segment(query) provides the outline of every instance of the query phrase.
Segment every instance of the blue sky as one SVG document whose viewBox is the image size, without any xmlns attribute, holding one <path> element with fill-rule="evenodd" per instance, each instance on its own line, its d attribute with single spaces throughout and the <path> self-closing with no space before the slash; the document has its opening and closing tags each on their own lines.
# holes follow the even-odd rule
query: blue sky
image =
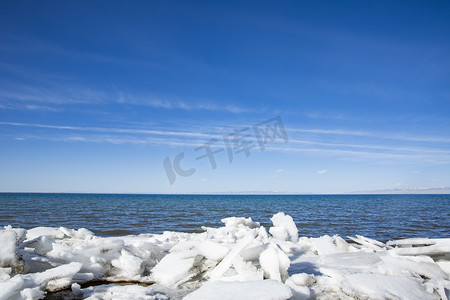
<svg viewBox="0 0 450 300">
<path fill-rule="evenodd" d="M 277 192 L 282 193 L 339 193 L 395 189 L 448 187 L 450 183 L 450 7 L 449 1 L 250 1 L 246 2 L 198 1 L 121 1 L 2 1 L 0 12 L 0 191 L 39 192 L 177 193 Z M 289 142 L 277 136 L 265 144 L 265 151 L 261 151 L 252 126 L 276 117 L 282 120 Z M 175 180 L 171 185 L 162 161 L 168 158 L 171 165 L 179 153 L 186 154 L 180 161 L 180 168 L 194 170 L 188 177 L 175 173 Z M 216 165 L 214 170 L 207 157 L 196 159 L 207 152 L 202 146 L 212 139 L 217 139 L 212 148 Z M 240 141 L 226 148 L 223 136 Z M 252 145 L 247 156 L 244 150 L 242 140 Z M 231 163 L 227 152 L 234 154 Z"/>
</svg>

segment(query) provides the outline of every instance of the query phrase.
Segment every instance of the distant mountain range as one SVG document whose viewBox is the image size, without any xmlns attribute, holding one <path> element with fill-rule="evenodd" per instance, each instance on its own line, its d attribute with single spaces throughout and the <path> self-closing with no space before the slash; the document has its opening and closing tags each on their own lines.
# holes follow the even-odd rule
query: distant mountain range
<svg viewBox="0 0 450 300">
<path fill-rule="evenodd" d="M 380 190 L 368 191 L 360 191 L 349 193 L 352 194 L 450 194 L 450 187 L 445 187 L 427 188 L 413 187 L 415 188 L 391 189 Z"/>
<path fill-rule="evenodd" d="M 430 188 L 414 187 L 409 188 L 387 189 L 376 190 L 358 191 L 343 193 L 323 193 L 325 194 L 334 195 L 357 194 L 450 194 L 450 187 L 438 187 Z M 230 195 L 319 195 L 321 193 L 298 193 L 287 191 L 241 191 L 239 192 L 227 192 L 205 193 L 195 193 L 198 194 L 207 194 Z"/>
</svg>

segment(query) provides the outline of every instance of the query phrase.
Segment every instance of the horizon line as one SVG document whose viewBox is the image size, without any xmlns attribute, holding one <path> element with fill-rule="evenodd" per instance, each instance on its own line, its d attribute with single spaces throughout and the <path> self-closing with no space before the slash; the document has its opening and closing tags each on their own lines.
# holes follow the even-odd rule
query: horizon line
<svg viewBox="0 0 450 300">
<path fill-rule="evenodd" d="M 426 192 L 428 191 L 439 190 L 442 188 L 436 188 L 434 189 L 419 189 L 407 190 L 404 192 L 393 190 L 381 190 L 378 192 L 375 191 L 361 192 L 326 193 L 311 193 L 271 192 L 262 193 L 254 192 L 220 192 L 202 193 L 198 192 L 190 193 L 150 193 L 128 192 L 38 192 L 34 191 L 30 192 L 24 191 L 0 191 L 0 194 L 82 194 L 89 195 L 87 194 L 98 195 L 164 195 L 184 195 L 188 196 L 191 195 L 196 196 L 194 195 L 202 196 L 200 195 L 211 196 L 286 196 L 312 196 L 355 195 L 450 195 L 450 190 L 441 192 Z M 422 193 L 418 192 L 414 193 L 413 191 L 422 191 Z"/>
</svg>

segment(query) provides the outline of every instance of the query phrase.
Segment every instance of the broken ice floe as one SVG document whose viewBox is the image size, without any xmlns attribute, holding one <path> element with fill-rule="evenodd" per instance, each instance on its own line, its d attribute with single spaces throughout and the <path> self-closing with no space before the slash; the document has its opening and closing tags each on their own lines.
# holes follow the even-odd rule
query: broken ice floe
<svg viewBox="0 0 450 300">
<path fill-rule="evenodd" d="M 189 299 L 356 299 L 450 299 L 450 239 L 406 239 L 384 243 L 361 236 L 350 237 L 351 243 L 338 236 L 324 236 L 316 238 L 298 237 L 297 227 L 291 217 L 279 212 L 271 218 L 273 225 L 268 230 L 250 218 L 231 217 L 223 219 L 224 226 L 219 228 L 203 227 L 204 233 L 165 232 L 157 235 L 149 234 L 115 237 L 98 237 L 86 229 L 77 229 L 39 227 L 28 230 L 6 227 L 0 231 L 0 299 L 41 299 L 49 292 L 64 291 L 64 297 L 72 299 L 180 299 L 185 296 Z M 128 285 L 119 285 L 120 281 L 134 284 Z"/>
</svg>

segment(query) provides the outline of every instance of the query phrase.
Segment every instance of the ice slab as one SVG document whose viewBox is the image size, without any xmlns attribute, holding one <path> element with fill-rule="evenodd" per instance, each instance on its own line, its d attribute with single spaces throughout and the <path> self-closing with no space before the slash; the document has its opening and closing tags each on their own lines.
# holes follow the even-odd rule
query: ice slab
<svg viewBox="0 0 450 300">
<path fill-rule="evenodd" d="M 0 283 L 0 299 L 41 299 L 45 294 L 45 290 L 49 284 L 53 283 L 53 289 L 64 289 L 71 285 L 71 279 L 76 273 L 80 271 L 82 264 L 73 262 L 69 264 L 50 269 L 40 273 L 24 274 L 20 274 Z M 60 280 L 62 279 L 68 279 L 66 280 Z"/>
<path fill-rule="evenodd" d="M 116 285 L 112 284 L 106 285 L 100 285 L 92 287 L 81 289 L 78 284 L 72 284 L 72 294 L 69 296 L 73 299 L 102 300 L 129 300 L 131 296 L 132 299 L 141 300 L 168 300 L 169 298 L 164 294 L 157 292 L 151 287 L 147 287 L 136 285 Z"/>
<path fill-rule="evenodd" d="M 278 213 L 271 218 L 273 225 L 268 231 L 250 218 L 232 217 L 223 219 L 224 226 L 217 228 L 204 228 L 204 232 L 198 233 L 166 232 L 162 234 L 150 234 L 110 237 L 98 237 L 86 229 L 39 227 L 28 230 L 13 228 L 9 226 L 0 229 L 0 299 L 42 299 L 46 292 L 55 291 L 72 287 L 72 294 L 79 298 L 102 299 L 180 299 L 188 293 L 188 299 L 219 298 L 254 299 L 368 299 L 448 299 L 450 288 L 450 239 L 405 239 L 384 243 L 361 236 L 351 237 L 349 242 L 338 236 L 298 237 L 297 228 L 291 217 L 282 213 Z M 82 289 L 78 284 L 88 284 L 93 281 L 126 282 L 148 284 L 157 283 L 150 287 L 133 284 L 128 286 L 110 285 L 95 286 Z"/>
<path fill-rule="evenodd" d="M 296 242 L 298 241 L 298 230 L 294 221 L 292 217 L 283 213 L 284 212 L 279 212 L 272 217 L 271 220 L 274 226 L 269 229 L 269 232 L 276 238 L 282 240 Z"/>
<path fill-rule="evenodd" d="M 233 282 L 215 281 L 206 283 L 200 288 L 184 298 L 186 300 L 244 300 L 252 299 L 267 300 L 284 300 L 289 299 L 292 295 L 291 289 L 287 286 L 274 280 L 261 280 L 259 281 Z"/>
</svg>

